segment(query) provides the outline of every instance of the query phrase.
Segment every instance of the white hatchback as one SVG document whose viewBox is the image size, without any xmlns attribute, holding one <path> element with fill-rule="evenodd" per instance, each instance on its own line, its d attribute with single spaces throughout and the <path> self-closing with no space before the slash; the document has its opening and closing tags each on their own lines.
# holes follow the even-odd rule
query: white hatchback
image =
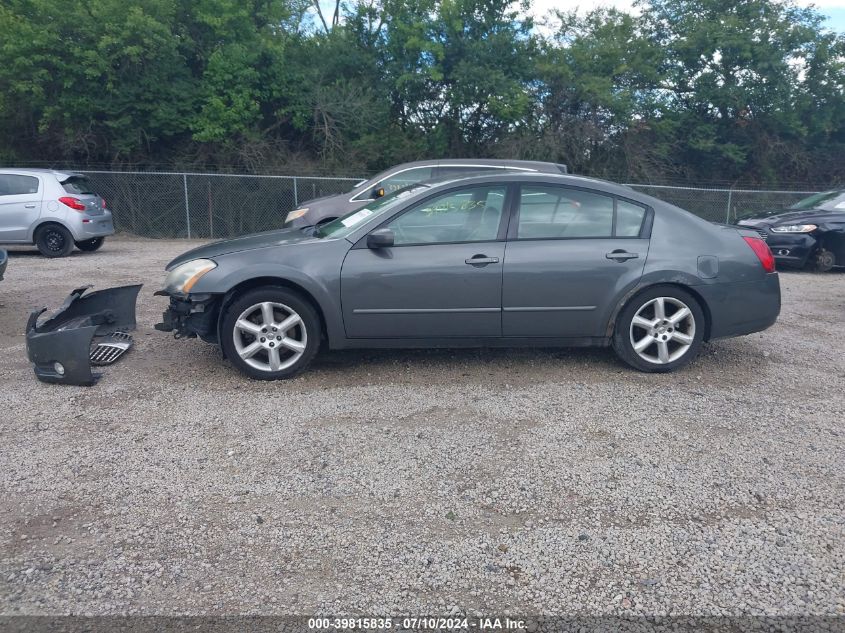
<svg viewBox="0 0 845 633">
<path fill-rule="evenodd" d="M 92 191 L 87 177 L 83 174 L 43 169 L 0 169 L 0 244 L 34 244 L 45 257 L 60 257 L 68 255 L 75 246 L 84 251 L 95 251 L 101 247 L 106 236 L 114 234 L 113 219 L 104 199 Z"/>
</svg>

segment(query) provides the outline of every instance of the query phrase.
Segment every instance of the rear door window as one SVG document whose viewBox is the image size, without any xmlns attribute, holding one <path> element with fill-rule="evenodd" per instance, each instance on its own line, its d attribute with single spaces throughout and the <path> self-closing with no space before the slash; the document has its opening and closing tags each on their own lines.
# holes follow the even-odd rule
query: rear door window
<svg viewBox="0 0 845 633">
<path fill-rule="evenodd" d="M 94 194 L 91 188 L 89 178 L 81 177 L 72 177 L 61 183 L 64 189 L 68 193 L 80 195 Z"/>
<path fill-rule="evenodd" d="M 645 206 L 596 192 L 554 185 L 525 185 L 521 187 L 517 231 L 517 239 L 636 238 L 640 236 L 647 213 Z"/>
<path fill-rule="evenodd" d="M 580 190 L 556 186 L 530 185 L 521 187 L 520 204 L 517 238 L 524 239 L 585 238 L 613 237 L 613 228 L 614 200 L 610 197 Z"/>
<path fill-rule="evenodd" d="M 38 192 L 39 186 L 39 182 L 38 178 L 30 176 L 11 174 L 0 174 L 0 196 L 34 194 Z"/>
</svg>

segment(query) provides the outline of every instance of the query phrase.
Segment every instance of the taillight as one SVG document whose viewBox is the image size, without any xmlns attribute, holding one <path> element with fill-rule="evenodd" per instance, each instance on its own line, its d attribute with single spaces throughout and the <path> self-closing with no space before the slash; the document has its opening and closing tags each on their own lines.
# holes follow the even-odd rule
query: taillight
<svg viewBox="0 0 845 633">
<path fill-rule="evenodd" d="M 102 206 L 103 209 L 106 209 L 107 207 L 106 200 L 103 198 L 101 198 Z"/>
<path fill-rule="evenodd" d="M 82 211 L 87 210 L 85 206 L 80 200 L 73 197 L 60 197 L 59 200 L 60 202 L 73 209 L 78 211 Z"/>
<path fill-rule="evenodd" d="M 766 242 L 759 238 L 753 237 L 744 237 L 745 242 L 748 244 L 757 256 L 766 273 L 771 273 L 775 271 L 775 260 L 772 252 Z"/>
</svg>

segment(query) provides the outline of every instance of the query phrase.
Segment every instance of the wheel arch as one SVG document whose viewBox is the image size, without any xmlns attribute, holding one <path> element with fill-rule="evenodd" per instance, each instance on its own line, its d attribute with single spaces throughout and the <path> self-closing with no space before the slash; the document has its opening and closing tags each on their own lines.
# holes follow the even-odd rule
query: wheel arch
<svg viewBox="0 0 845 633">
<path fill-rule="evenodd" d="M 50 225 L 56 225 L 61 227 L 70 233 L 72 240 L 76 241 L 73 231 L 67 224 L 55 218 L 45 218 L 43 219 L 39 219 L 33 226 L 28 237 L 31 244 L 35 245 L 36 235 L 39 230 Z"/>
<path fill-rule="evenodd" d="M 245 292 L 262 287 L 270 286 L 283 287 L 299 294 L 310 303 L 317 313 L 320 321 L 321 336 L 328 339 L 327 322 L 323 307 L 313 294 L 306 288 L 300 284 L 282 277 L 268 276 L 260 276 L 241 281 L 226 292 L 223 296 L 217 316 L 217 335 L 218 341 L 222 341 L 221 334 L 222 323 L 224 313 L 237 297 Z"/>
<path fill-rule="evenodd" d="M 659 281 L 657 280 L 643 285 L 639 285 L 624 295 L 621 300 L 617 302 L 608 322 L 606 333 L 608 340 L 612 339 L 619 316 L 623 309 L 640 295 L 645 292 L 657 286 L 668 286 L 675 287 L 693 296 L 696 300 L 704 313 L 705 321 L 704 341 L 710 340 L 712 324 L 712 313 L 709 306 L 703 296 L 696 290 L 694 285 L 687 284 L 677 280 L 669 281 Z"/>
</svg>

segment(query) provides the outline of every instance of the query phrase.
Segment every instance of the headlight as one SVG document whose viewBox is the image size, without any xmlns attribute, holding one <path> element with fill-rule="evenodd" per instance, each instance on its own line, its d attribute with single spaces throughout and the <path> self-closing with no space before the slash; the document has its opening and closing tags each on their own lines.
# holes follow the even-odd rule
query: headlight
<svg viewBox="0 0 845 633">
<path fill-rule="evenodd" d="M 207 259 L 196 259 L 182 264 L 170 271 L 166 277 L 164 290 L 170 293 L 183 294 L 187 294 L 200 278 L 208 272 L 214 269 L 217 265 L 214 261 Z"/>
<path fill-rule="evenodd" d="M 772 232 L 781 233 L 808 233 L 817 229 L 817 225 L 811 224 L 798 224 L 794 225 L 777 226 L 772 228 Z"/>
<path fill-rule="evenodd" d="M 295 210 L 288 213 L 285 221 L 289 222 L 302 217 L 309 211 L 309 208 L 301 208 Z"/>
</svg>

